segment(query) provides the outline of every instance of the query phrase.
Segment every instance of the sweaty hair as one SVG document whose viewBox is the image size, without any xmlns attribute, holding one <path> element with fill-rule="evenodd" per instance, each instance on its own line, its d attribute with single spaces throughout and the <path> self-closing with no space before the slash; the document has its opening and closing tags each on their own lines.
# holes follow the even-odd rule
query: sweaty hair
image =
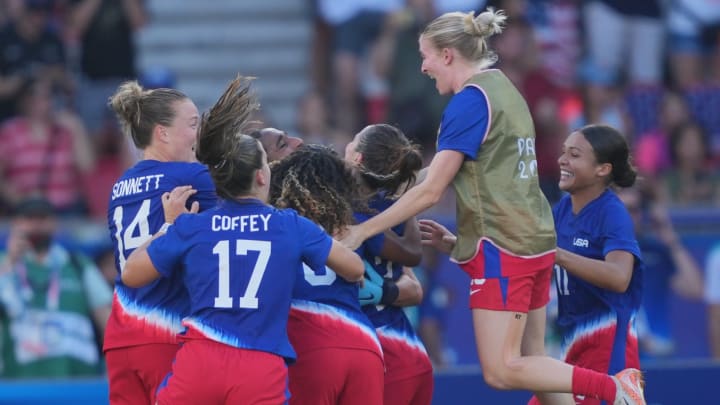
<svg viewBox="0 0 720 405">
<path fill-rule="evenodd" d="M 592 146 L 596 160 L 599 164 L 607 163 L 611 164 L 612 168 L 609 180 L 618 186 L 623 187 L 629 187 L 634 184 L 637 176 L 637 171 L 631 166 L 629 148 L 627 142 L 624 136 L 614 128 L 606 125 L 588 125 L 578 130 Z"/>
<path fill-rule="evenodd" d="M 286 157 L 274 163 L 271 168 L 270 202 L 278 208 L 293 208 L 300 214 L 320 225 L 331 235 L 353 223 L 353 210 L 367 210 L 367 206 L 357 195 L 358 186 L 351 171 L 342 158 L 331 148 L 321 145 L 306 145 Z"/>
<path fill-rule="evenodd" d="M 411 143 L 399 128 L 386 124 L 375 124 L 366 127 L 361 131 L 355 150 L 362 154 L 362 161 L 357 166 L 362 178 L 372 190 L 383 190 L 396 195 L 404 184 L 403 194 L 413 184 L 416 178 L 416 172 L 422 168 L 422 157 L 418 146 Z"/>
<path fill-rule="evenodd" d="M 116 92 L 109 99 L 109 104 L 120 122 L 124 133 L 130 136 L 138 149 L 145 149 L 150 143 L 153 129 L 156 125 L 171 126 L 175 116 L 175 104 L 188 98 L 185 94 L 175 89 L 165 88 L 146 90 L 136 81 L 127 81 L 119 86 Z"/>
<path fill-rule="evenodd" d="M 259 106 L 254 94 L 250 90 L 250 83 L 252 79 L 239 76 L 231 82 L 223 94 L 208 112 L 203 114 L 197 139 L 196 156 L 199 161 L 207 165 L 216 187 L 216 191 L 219 196 L 226 199 L 231 199 L 237 196 L 247 194 L 251 191 L 256 170 L 260 169 L 263 164 L 262 156 L 264 152 L 258 140 L 242 133 L 249 121 L 251 115 Z"/>
<path fill-rule="evenodd" d="M 428 24 L 421 34 L 422 37 L 430 41 L 438 50 L 446 48 L 455 48 L 468 62 L 477 62 L 483 69 L 497 62 L 497 56 L 488 46 L 487 41 L 489 37 L 502 32 L 506 18 L 505 13 L 501 10 L 496 11 L 492 8 L 490 8 L 476 16 L 472 13 L 452 12 L 441 15 Z"/>
</svg>

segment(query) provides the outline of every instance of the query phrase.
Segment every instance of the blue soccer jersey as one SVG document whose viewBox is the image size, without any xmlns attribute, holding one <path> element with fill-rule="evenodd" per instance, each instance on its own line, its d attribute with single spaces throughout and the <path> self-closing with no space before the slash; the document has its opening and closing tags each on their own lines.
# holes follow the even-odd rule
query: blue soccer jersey
<svg viewBox="0 0 720 405">
<path fill-rule="evenodd" d="M 288 327 L 292 345 L 301 353 L 321 348 L 342 348 L 366 350 L 372 351 L 382 358 L 382 350 L 373 326 L 361 309 L 358 299 L 358 284 L 349 282 L 338 276 L 329 267 L 323 266 L 314 270 L 312 266 L 304 263 L 294 288 L 292 306 Z M 361 254 L 367 242 L 357 250 Z"/>
<path fill-rule="evenodd" d="M 171 191 L 177 186 L 190 185 L 198 191 L 189 201 L 199 201 L 201 210 L 208 209 L 217 203 L 214 185 L 206 167 L 198 163 L 176 162 L 161 162 L 153 160 L 143 160 L 125 172 L 114 184 L 109 202 L 108 219 L 111 239 L 115 247 L 115 257 L 117 273 L 112 311 L 106 328 L 104 349 L 109 349 L 151 343 L 177 343 L 176 334 L 181 331 L 181 320 L 189 311 L 189 301 L 186 291 L 179 286 L 179 279 L 160 279 L 143 288 L 128 288 L 122 282 L 120 274 L 130 253 L 157 232 L 165 221 L 161 198 L 163 193 Z"/>
<path fill-rule="evenodd" d="M 432 369 L 427 353 L 420 339 L 415 332 L 403 309 L 395 306 L 375 305 L 364 305 L 362 309 L 375 327 L 382 346 L 386 364 L 387 374 L 386 379 L 399 380 L 422 374 Z M 372 265 L 376 272 L 383 277 L 396 281 L 403 275 L 403 266 L 385 259 L 380 256 L 385 239 L 381 239 L 378 243 L 368 244 L 363 254 L 363 259 Z M 369 207 L 380 212 L 388 208 L 395 201 L 380 197 L 370 201 Z M 356 213 L 355 217 L 358 222 L 365 222 L 371 215 Z M 391 229 L 399 235 L 404 233 L 404 224 L 400 224 Z"/>
<path fill-rule="evenodd" d="M 279 210 L 252 198 L 238 202 L 226 200 L 216 207 L 199 214 L 181 215 L 165 236 L 154 240 L 148 248 L 148 253 L 157 270 L 165 277 L 181 276 L 190 296 L 190 315 L 182 321 L 188 329 L 186 337 L 199 337 L 239 348 L 265 351 L 279 355 L 291 360 L 295 358 L 295 353 L 288 340 L 286 329 L 293 288 L 303 262 L 314 268 L 324 268 L 333 241 L 320 227 L 290 209 Z"/>
<path fill-rule="evenodd" d="M 638 366 L 637 337 L 634 328 L 634 319 L 641 305 L 642 280 L 643 264 L 638 244 L 635 238 L 633 222 L 624 205 L 612 191 L 608 190 L 583 208 L 577 215 L 573 214 L 570 197 L 566 195 L 554 208 L 554 215 L 558 247 L 591 259 L 603 260 L 609 252 L 619 250 L 631 253 L 635 258 L 633 274 L 627 291 L 622 293 L 613 292 L 591 284 L 571 274 L 559 266 L 555 265 L 555 277 L 559 304 L 558 325 L 561 333 L 566 360 L 573 364 L 575 359 L 583 359 L 580 365 L 615 374 L 625 368 Z M 595 358 L 590 358 L 586 353 L 594 353 Z"/>
</svg>

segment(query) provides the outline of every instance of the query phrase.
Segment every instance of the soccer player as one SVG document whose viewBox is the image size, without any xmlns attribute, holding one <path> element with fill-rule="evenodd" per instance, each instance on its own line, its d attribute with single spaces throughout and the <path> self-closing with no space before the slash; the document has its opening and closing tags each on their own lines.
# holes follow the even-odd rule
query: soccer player
<svg viewBox="0 0 720 405">
<path fill-rule="evenodd" d="M 109 204 L 108 219 L 111 237 L 114 243 L 117 273 L 112 310 L 105 334 L 104 347 L 107 363 L 111 404 L 155 404 L 155 390 L 168 372 L 178 347 L 177 333 L 182 330 L 180 321 L 189 311 L 189 298 L 176 276 L 159 279 L 142 288 L 129 288 L 123 282 L 121 276 L 130 253 L 158 231 L 165 221 L 160 197 L 177 186 L 190 185 L 196 191 L 192 198 L 202 211 L 215 205 L 217 201 L 214 185 L 206 167 L 196 162 L 194 150 L 200 119 L 196 106 L 186 95 L 176 90 L 165 88 L 145 90 L 135 81 L 124 83 L 110 99 L 110 104 L 122 125 L 125 132 L 142 152 L 142 159 L 124 173 L 113 186 Z M 232 94 L 246 109 L 238 110 L 239 120 L 245 120 L 256 105 L 245 80 L 237 79 L 231 86 Z"/>
<path fill-rule="evenodd" d="M 330 269 L 314 269 L 304 265 L 299 271 L 293 294 L 292 307 L 287 327 L 290 340 L 297 353 L 297 362 L 289 369 L 291 405 L 358 405 L 382 403 L 384 370 L 382 350 L 373 326 L 359 306 L 357 281 L 341 277 Z M 278 207 L 293 208 L 305 217 L 315 222 L 332 235 L 340 235 L 353 220 L 353 209 L 367 209 L 358 194 L 358 188 L 352 173 L 340 156 L 330 148 L 319 145 L 307 145 L 273 164 L 272 173 L 271 202 Z M 370 238 L 357 252 L 362 253 L 366 246 L 377 242 L 378 238 Z"/>
<path fill-rule="evenodd" d="M 636 173 L 630 164 L 628 147 L 623 135 L 611 127 L 603 125 L 588 125 L 571 134 L 565 142 L 562 154 L 558 160 L 561 173 L 559 188 L 567 193 L 554 208 L 554 217 L 558 240 L 555 273 L 559 309 L 557 322 L 561 333 L 566 363 L 612 374 L 628 368 L 639 368 L 638 344 L 634 321 L 641 304 L 643 264 L 638 243 L 635 237 L 633 221 L 624 204 L 610 188 L 611 186 L 630 187 L 635 183 Z M 600 404 L 600 399 L 575 396 L 576 404 Z"/>
<path fill-rule="evenodd" d="M 198 140 L 197 158 L 207 165 L 220 199 L 218 206 L 195 215 L 180 215 L 173 225 L 161 230 L 154 239 L 137 248 L 129 258 L 122 276 L 123 282 L 134 287 L 142 286 L 159 278 L 179 277 L 190 296 L 190 314 L 182 321 L 186 329 L 181 336 L 183 344 L 174 361 L 171 373 L 158 391 L 158 404 L 230 403 L 234 404 L 285 403 L 288 398 L 286 362 L 292 362 L 296 356 L 286 332 L 292 292 L 304 262 L 313 272 L 324 273 L 326 263 L 337 275 L 355 283 L 362 278 L 364 267 L 358 255 L 336 242 L 322 229 L 293 210 L 280 210 L 267 205 L 271 179 L 267 156 L 258 140 L 241 133 L 237 118 L 244 108 L 230 91 L 203 118 Z M 184 190 L 173 190 L 167 201 L 177 200 Z"/>
<path fill-rule="evenodd" d="M 405 221 L 439 201 L 446 187 L 452 182 L 456 191 L 459 233 L 451 255 L 470 276 L 470 301 L 477 349 L 486 382 L 494 388 L 574 393 L 619 403 L 644 404 L 640 371 L 627 369 L 616 377 L 570 365 L 543 355 L 546 305 L 549 300 L 549 286 L 555 255 L 555 236 L 551 210 L 538 185 L 533 123 L 526 103 L 507 77 L 499 70 L 490 68 L 497 58 L 487 45 L 487 38 L 502 31 L 506 15 L 491 9 L 477 15 L 457 12 L 444 14 L 429 23 L 420 36 L 421 70 L 433 79 L 440 94 L 454 93 L 443 114 L 437 142 L 438 151 L 430 162 L 425 180 L 409 190 L 389 208 L 365 222 L 351 228 L 342 242 L 352 249 L 369 237 Z"/>
<path fill-rule="evenodd" d="M 368 246 L 363 258 L 371 267 L 366 270 L 366 279 L 359 296 L 364 310 L 376 329 L 383 349 L 386 371 L 385 377 L 384 404 L 431 404 L 433 388 L 432 365 L 425 349 L 401 307 L 420 304 L 422 297 L 422 287 L 410 269 L 402 267 L 418 265 L 422 256 L 420 236 L 417 222 L 413 216 L 405 223 L 396 226 L 380 235 L 382 243 Z M 375 124 L 364 127 L 346 147 L 345 158 L 353 167 L 362 186 L 362 191 L 370 197 L 371 214 L 355 213 L 356 219 L 361 222 L 386 209 L 415 182 L 416 172 L 422 168 L 422 157 L 417 147 L 411 143 L 397 127 L 385 124 Z"/>
</svg>

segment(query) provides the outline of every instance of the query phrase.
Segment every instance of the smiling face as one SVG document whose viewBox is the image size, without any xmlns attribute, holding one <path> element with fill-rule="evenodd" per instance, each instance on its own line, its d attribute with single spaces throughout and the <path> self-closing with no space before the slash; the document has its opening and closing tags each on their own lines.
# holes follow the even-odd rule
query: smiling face
<svg viewBox="0 0 720 405">
<path fill-rule="evenodd" d="M 262 155 L 262 167 L 258 171 L 256 180 L 258 187 L 258 198 L 267 203 L 269 195 L 269 189 L 271 181 L 271 171 L 268 162 L 268 156 L 264 149 L 260 147 Z"/>
<path fill-rule="evenodd" d="M 448 73 L 448 66 L 446 63 L 448 49 L 442 50 L 437 49 L 431 41 L 422 35 L 419 40 L 419 50 L 422 59 L 421 70 L 422 73 L 428 75 L 431 79 L 435 80 L 435 85 L 438 93 L 442 95 L 449 94 L 453 92 Z"/>
<path fill-rule="evenodd" d="M 194 103 L 189 99 L 185 99 L 174 104 L 175 115 L 171 126 L 165 127 L 168 137 L 167 136 L 170 160 L 192 162 L 196 160 L 195 155 L 195 146 L 200 118 L 198 110 Z"/>
<path fill-rule="evenodd" d="M 279 160 L 287 156 L 304 144 L 303 140 L 299 138 L 288 136 L 286 132 L 273 128 L 265 128 L 260 131 L 261 135 L 260 140 L 267 154 L 267 160 L 271 162 Z"/>
<path fill-rule="evenodd" d="M 610 172 L 611 167 L 608 163 L 602 164 L 598 163 L 596 158 L 594 149 L 581 132 L 573 132 L 564 143 L 562 153 L 558 160 L 560 168 L 560 173 L 559 188 L 571 194 L 590 188 L 598 186 L 603 187 L 607 184 L 606 179 Z"/>
</svg>

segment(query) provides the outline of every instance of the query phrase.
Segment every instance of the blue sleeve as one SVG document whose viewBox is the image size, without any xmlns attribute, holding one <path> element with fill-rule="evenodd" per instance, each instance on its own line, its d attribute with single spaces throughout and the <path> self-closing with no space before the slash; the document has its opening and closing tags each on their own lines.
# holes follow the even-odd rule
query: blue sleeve
<svg viewBox="0 0 720 405">
<path fill-rule="evenodd" d="M 475 160 L 480 150 L 481 145 L 485 138 L 489 129 L 490 108 L 485 94 L 479 89 L 473 86 L 468 86 L 451 99 L 443 114 L 438 140 L 437 151 L 452 150 L 460 152 L 470 159 Z"/>
<path fill-rule="evenodd" d="M 624 206 L 617 204 L 613 204 L 608 207 L 603 224 L 602 234 L 606 237 L 603 248 L 603 256 L 606 256 L 609 252 L 617 250 L 627 251 L 638 258 L 641 257 L 638 243 L 635 237 L 633 222 L 629 214 Z"/>
<path fill-rule="evenodd" d="M 321 227 L 304 217 L 297 215 L 298 233 L 298 239 L 303 242 L 301 249 L 303 262 L 313 269 L 324 269 L 332 244 L 332 239 Z"/>
<path fill-rule="evenodd" d="M 151 242 L 147 249 L 147 253 L 156 269 L 162 276 L 167 277 L 180 268 L 187 244 L 186 242 L 187 238 L 180 237 L 180 228 L 186 226 L 187 223 L 182 216 L 177 218 L 174 225 L 170 226 L 165 235 L 159 237 Z"/>
<path fill-rule="evenodd" d="M 197 201 L 200 203 L 200 211 L 204 211 L 217 205 L 218 200 L 217 198 L 215 186 L 213 181 L 206 166 L 197 163 L 198 170 L 191 178 L 193 188 L 197 190 L 197 193 L 190 198 L 188 202 L 188 207 L 191 207 L 192 202 Z"/>
</svg>

